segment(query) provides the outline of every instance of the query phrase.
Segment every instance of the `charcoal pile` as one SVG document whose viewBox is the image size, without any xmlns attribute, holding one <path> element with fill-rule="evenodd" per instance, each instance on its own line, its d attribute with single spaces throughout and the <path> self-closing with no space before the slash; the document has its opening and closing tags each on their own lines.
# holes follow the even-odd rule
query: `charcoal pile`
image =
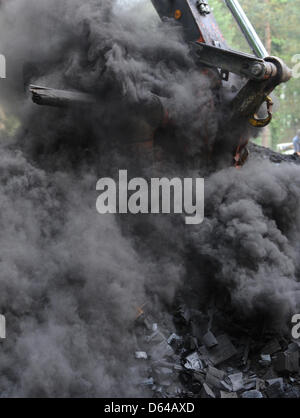
<svg viewBox="0 0 300 418">
<path fill-rule="evenodd" d="M 268 160 L 274 163 L 280 164 L 285 162 L 295 164 L 300 164 L 300 159 L 297 155 L 297 154 L 290 155 L 286 155 L 278 153 L 268 148 L 263 147 L 259 146 L 254 143 L 251 142 L 249 145 L 250 157 L 251 159 L 260 160 Z"/>
<path fill-rule="evenodd" d="M 299 364 L 300 342 L 273 335 L 267 333 L 258 341 L 246 335 L 238 337 L 220 333 L 212 315 L 189 309 L 182 304 L 172 318 L 169 314 L 160 315 L 160 323 L 155 322 L 154 316 L 144 314 L 137 319 L 136 328 L 136 344 L 137 350 L 135 354 L 136 361 L 144 364 L 144 378 L 139 384 L 148 388 L 148 395 L 161 398 L 279 398 L 300 398 L 300 371 Z"/>
</svg>

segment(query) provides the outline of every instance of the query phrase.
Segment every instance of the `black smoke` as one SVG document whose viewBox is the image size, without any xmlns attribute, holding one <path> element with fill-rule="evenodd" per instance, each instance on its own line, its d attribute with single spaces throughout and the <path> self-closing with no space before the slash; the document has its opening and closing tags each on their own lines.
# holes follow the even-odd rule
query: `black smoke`
<svg viewBox="0 0 300 418">
<path fill-rule="evenodd" d="M 218 294 L 228 294 L 231 321 L 250 320 L 258 313 L 281 330 L 298 303 L 298 242 L 300 223 L 298 212 L 300 192 L 299 168 L 252 161 L 241 171 L 230 168 L 230 151 L 212 163 L 210 152 L 216 140 L 221 115 L 216 111 L 218 100 L 212 80 L 200 72 L 183 40 L 180 29 L 172 22 L 161 23 L 146 0 L 134 6 L 115 1 L 89 0 L 7 0 L 0 10 L 0 51 L 7 56 L 9 78 L 1 83 L 1 102 L 6 111 L 14 113 L 22 125 L 12 139 L 2 134 L 0 165 L 1 234 L 0 239 L 0 310 L 7 316 L 8 338 L 2 345 L 0 361 L 0 392 L 3 397 L 20 396 L 74 397 L 79 396 L 141 396 L 145 393 L 138 384 L 144 374 L 132 359 L 135 350 L 134 325 L 138 307 L 145 303 L 155 312 L 171 309 L 178 291 L 193 293 L 193 304 L 207 304 Z M 113 175 L 123 168 L 146 175 L 206 176 L 206 221 L 199 227 L 186 227 L 180 217 L 124 218 L 98 215 L 95 208 L 96 197 L 95 186 L 99 177 Z M 92 109 L 63 109 L 39 108 L 31 103 L 25 92 L 28 83 L 87 92 L 96 95 L 97 103 Z M 147 113 L 140 104 L 151 102 L 153 95 L 158 95 L 168 109 L 172 125 L 156 132 L 158 148 L 165 150 L 164 156 L 153 164 L 133 144 L 143 136 L 146 140 L 154 133 Z M 223 132 L 222 141 L 231 141 L 231 132 Z"/>
</svg>

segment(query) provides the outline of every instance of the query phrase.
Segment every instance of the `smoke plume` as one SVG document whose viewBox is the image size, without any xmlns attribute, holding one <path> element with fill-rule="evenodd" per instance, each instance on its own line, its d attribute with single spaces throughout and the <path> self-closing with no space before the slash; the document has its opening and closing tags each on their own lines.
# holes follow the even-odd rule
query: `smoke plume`
<svg viewBox="0 0 300 418">
<path fill-rule="evenodd" d="M 214 86 L 211 79 L 199 71 L 177 25 L 172 22 L 160 22 L 148 1 L 141 1 L 133 5 L 112 0 L 6 0 L 0 8 L 0 50 L 7 58 L 8 79 L 1 81 L 1 104 L 7 113 L 13 113 L 20 122 L 20 127 L 12 138 L 1 133 L 0 180 L 1 213 L 0 218 L 0 311 L 6 315 L 8 339 L 3 342 L 0 360 L 0 392 L 2 397 L 29 396 L 64 397 L 142 396 L 146 393 L 138 384 L 145 372 L 132 360 L 135 349 L 134 324 L 138 308 L 146 303 L 155 312 L 170 311 L 178 291 L 191 290 L 198 304 L 207 303 L 219 292 L 228 292 L 230 308 L 235 314 L 232 320 L 251 319 L 258 313 L 264 316 L 275 326 L 282 329 L 299 302 L 299 249 L 300 221 L 298 211 L 300 195 L 299 167 L 250 161 L 243 170 L 230 169 L 230 155 L 228 151 L 213 165 L 206 162 L 207 152 L 215 143 L 221 115 L 216 111 Z M 199 227 L 187 227 L 181 218 L 161 216 L 135 217 L 99 216 L 95 208 L 96 196 L 95 187 L 99 177 L 116 174 L 123 168 L 146 175 L 155 170 L 156 175 L 206 176 L 206 221 Z M 146 109 L 154 94 L 158 95 L 167 107 L 173 126 L 167 133 L 162 129 L 156 133 L 159 144 L 169 143 L 176 152 L 165 155 L 165 163 L 153 168 L 132 144 L 142 137 L 147 138 L 153 134 Z M 73 89 L 94 94 L 98 101 L 92 109 L 69 109 L 40 108 L 31 103 L 24 90 L 29 83 L 63 89 Z M 179 157 L 183 148 L 187 151 L 184 165 Z M 230 133 L 225 132 L 222 141 L 230 141 Z"/>
</svg>

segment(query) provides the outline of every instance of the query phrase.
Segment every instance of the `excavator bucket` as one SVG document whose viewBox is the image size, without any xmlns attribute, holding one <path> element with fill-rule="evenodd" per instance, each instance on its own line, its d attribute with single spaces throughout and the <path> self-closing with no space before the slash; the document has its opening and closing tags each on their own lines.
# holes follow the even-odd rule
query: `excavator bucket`
<svg viewBox="0 0 300 418">
<path fill-rule="evenodd" d="M 220 86 L 229 90 L 236 90 L 231 74 L 239 78 L 241 87 L 231 97 L 230 102 L 221 103 L 222 108 L 227 107 L 229 116 L 226 129 L 238 125 L 243 121 L 249 122 L 249 126 L 263 127 L 272 121 L 272 100 L 270 96 L 274 89 L 280 84 L 289 80 L 292 75 L 291 71 L 279 57 L 269 57 L 265 48 L 242 8 L 238 0 L 225 0 L 229 10 L 232 14 L 253 51 L 253 55 L 231 50 L 227 44 L 214 17 L 208 1 L 202 0 L 151 0 L 153 5 L 162 21 L 173 19 L 181 26 L 187 46 L 193 52 L 200 72 L 208 68 L 213 70 L 220 80 Z M 62 91 L 31 85 L 30 90 L 34 102 L 40 105 L 60 106 L 91 105 L 95 102 L 95 98 L 87 93 Z M 236 143 L 235 158 L 239 160 L 248 140 L 247 135 Z M 267 118 L 259 118 L 257 114 L 264 103 L 267 103 Z M 163 101 L 158 96 L 155 101 L 160 109 L 163 105 Z M 168 114 L 168 109 L 164 109 L 164 113 Z M 159 126 L 153 126 L 154 131 Z"/>
<path fill-rule="evenodd" d="M 40 105 L 44 105 L 58 107 L 64 107 L 80 105 L 91 105 L 95 103 L 95 98 L 91 95 L 85 93 L 73 91 L 60 90 L 44 87 L 32 85 L 30 87 L 30 93 L 32 94 L 32 98 L 33 102 Z"/>
</svg>

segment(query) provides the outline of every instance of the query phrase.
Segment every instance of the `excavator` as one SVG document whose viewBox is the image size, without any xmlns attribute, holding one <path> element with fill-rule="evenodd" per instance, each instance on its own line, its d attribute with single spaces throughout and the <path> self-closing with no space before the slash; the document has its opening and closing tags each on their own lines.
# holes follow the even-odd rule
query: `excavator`
<svg viewBox="0 0 300 418">
<path fill-rule="evenodd" d="M 272 92 L 282 83 L 288 82 L 292 76 L 292 72 L 280 58 L 269 55 L 258 35 L 245 13 L 238 0 L 225 0 L 226 5 L 236 21 L 253 54 L 236 51 L 231 49 L 224 38 L 214 16 L 208 0 L 150 0 L 162 21 L 173 19 L 181 26 L 185 42 L 192 52 L 193 58 L 203 73 L 210 71 L 218 81 L 218 89 L 226 89 L 232 93 L 220 106 L 226 109 L 226 121 L 220 126 L 219 131 L 234 130 L 233 143 L 230 144 L 234 164 L 238 169 L 246 162 L 248 155 L 247 145 L 253 129 L 266 127 L 272 121 Z M 59 90 L 42 86 L 30 85 L 30 90 L 33 102 L 39 105 L 66 107 L 76 105 L 92 105 L 95 100 L 93 96 L 84 92 Z M 156 130 L 166 120 L 167 110 L 159 96 L 154 101 L 163 113 L 152 129 Z M 245 129 L 246 124 L 250 129 Z"/>
</svg>

